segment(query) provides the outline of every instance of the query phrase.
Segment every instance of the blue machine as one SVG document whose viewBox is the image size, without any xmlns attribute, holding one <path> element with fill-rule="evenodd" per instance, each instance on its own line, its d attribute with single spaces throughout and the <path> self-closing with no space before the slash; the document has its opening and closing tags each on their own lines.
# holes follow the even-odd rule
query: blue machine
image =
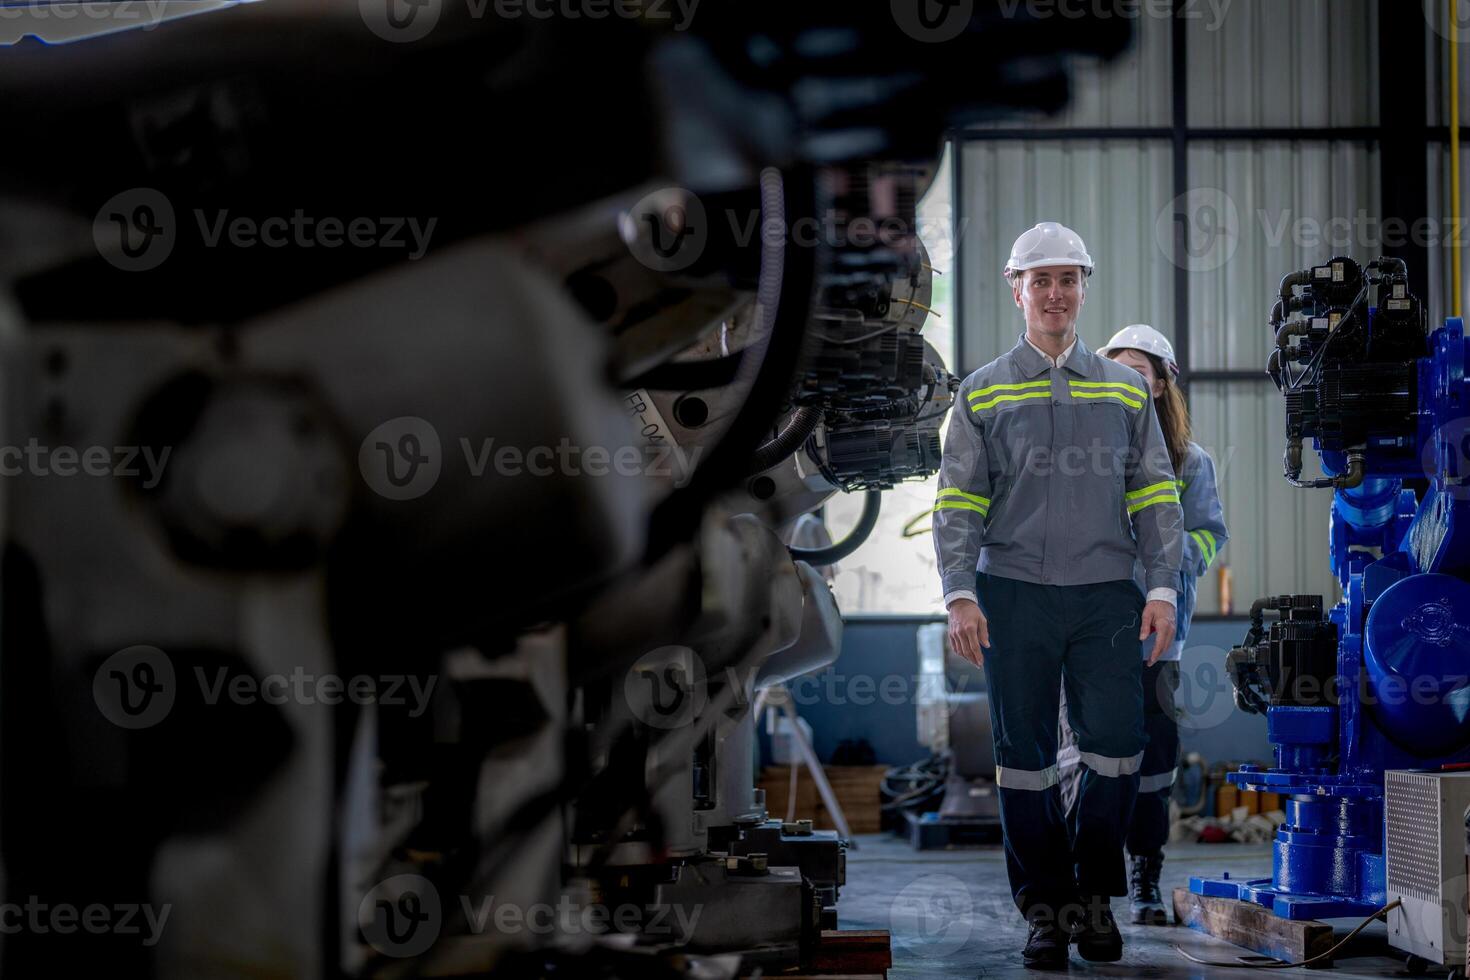
<svg viewBox="0 0 1470 980">
<path fill-rule="evenodd" d="M 1385 904 L 1383 792 L 1385 769 L 1438 768 L 1470 762 L 1470 390 L 1463 322 L 1453 317 L 1430 333 L 1419 300 L 1408 291 L 1403 261 L 1383 257 L 1362 268 L 1349 258 L 1285 276 L 1270 321 L 1277 340 L 1267 368 L 1286 400 L 1285 478 L 1297 487 L 1333 487 L 1329 557 L 1344 598 L 1324 615 L 1322 596 L 1265 597 L 1252 605 L 1250 633 L 1227 660 L 1238 707 L 1265 715 L 1276 758 L 1270 770 L 1248 765 L 1226 777 L 1241 788 L 1286 793 L 1286 821 L 1276 834 L 1271 879 L 1192 878 L 1192 892 L 1250 900 L 1292 919 L 1365 916 Z M 1311 437 L 1326 478 L 1301 481 L 1302 439 Z"/>
</svg>

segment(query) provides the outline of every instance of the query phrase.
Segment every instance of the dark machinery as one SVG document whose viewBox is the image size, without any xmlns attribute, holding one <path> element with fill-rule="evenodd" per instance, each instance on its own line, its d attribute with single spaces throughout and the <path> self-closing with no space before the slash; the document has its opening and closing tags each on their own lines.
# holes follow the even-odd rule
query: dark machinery
<svg viewBox="0 0 1470 980">
<path fill-rule="evenodd" d="M 1286 918 L 1365 916 L 1385 903 L 1384 772 L 1391 769 L 1437 768 L 1470 762 L 1470 444 L 1466 440 L 1470 393 L 1463 323 L 1455 317 L 1428 333 L 1420 300 L 1408 291 L 1403 262 L 1383 257 L 1362 267 L 1347 257 L 1287 275 L 1268 321 L 1277 341 L 1267 368 L 1286 400 L 1285 477 L 1295 486 L 1334 489 L 1328 555 L 1344 598 L 1324 614 L 1321 596 L 1287 595 L 1260 599 L 1251 607 L 1251 631 L 1227 659 L 1238 706 L 1264 715 L 1277 756 L 1271 769 L 1245 767 L 1227 777 L 1240 787 L 1287 794 L 1286 823 L 1277 833 L 1271 879 L 1192 878 L 1196 893 L 1254 900 Z M 1302 444 L 1309 437 L 1320 456 L 1324 477 L 1302 480 Z"/>
<path fill-rule="evenodd" d="M 503 15 L 496 3 L 291 4 L 243 4 L 63 46 L 20 42 L 0 62 L 10 153 L 0 187 L 0 342 L 5 448 L 121 449 L 116 473 L 78 478 L 75 463 L 31 464 L 5 481 L 0 736 L 5 898 L 84 908 L 95 902 L 170 909 L 162 934 L 20 932 L 0 948 L 6 974 L 319 977 L 491 972 L 503 976 L 717 976 L 800 964 L 833 914 L 845 871 L 839 840 L 770 822 L 752 780 L 750 703 L 762 688 L 830 663 L 841 637 L 836 602 L 815 568 L 862 540 L 793 552 L 778 533 L 837 491 L 878 491 L 933 471 L 953 377 L 920 335 L 931 275 L 913 221 L 947 128 L 1067 101 L 1069 53 L 1118 54 L 1131 30 L 1121 11 L 1060 20 L 986 6 L 899 4 L 707 2 L 684 24 L 662 3 L 620 4 L 611 18 Z"/>
</svg>

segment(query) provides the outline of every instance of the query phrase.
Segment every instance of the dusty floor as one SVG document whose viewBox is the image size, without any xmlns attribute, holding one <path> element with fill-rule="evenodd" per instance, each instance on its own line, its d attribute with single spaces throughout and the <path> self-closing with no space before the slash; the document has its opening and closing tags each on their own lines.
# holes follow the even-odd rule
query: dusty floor
<svg viewBox="0 0 1470 980">
<path fill-rule="evenodd" d="M 1000 848 L 915 852 L 904 840 L 883 835 L 860 835 L 848 858 L 848 879 L 838 906 L 841 929 L 890 929 L 894 963 L 889 978 L 901 980 L 1048 976 L 1022 967 L 1019 954 L 1025 939 L 1024 924 L 1011 902 Z M 1197 965 L 1178 954 L 1177 945 L 1202 958 L 1230 961 L 1245 951 L 1184 927 L 1137 927 L 1124 924 L 1125 955 L 1119 964 L 1091 964 L 1073 954 L 1070 973 L 1102 977 L 1183 978 L 1244 977 L 1263 972 Z M 1162 881 L 1166 894 L 1194 875 L 1267 876 L 1270 872 L 1270 845 L 1216 845 L 1184 844 L 1169 846 Z M 1402 962 L 1384 942 L 1382 923 L 1373 923 L 1331 970 L 1268 970 L 1321 978 L 1406 977 Z M 1113 903 L 1120 922 L 1126 922 L 1126 898 Z M 1334 920 L 1340 938 L 1357 922 Z"/>
</svg>

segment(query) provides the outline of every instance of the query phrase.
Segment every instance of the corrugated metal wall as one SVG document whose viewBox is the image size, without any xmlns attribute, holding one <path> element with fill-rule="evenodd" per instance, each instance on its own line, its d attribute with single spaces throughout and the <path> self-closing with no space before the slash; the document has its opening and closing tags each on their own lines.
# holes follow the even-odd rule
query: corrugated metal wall
<svg viewBox="0 0 1470 980">
<path fill-rule="evenodd" d="M 1194 127 L 1328 127 L 1375 125 L 1378 119 L 1377 10 L 1376 0 L 1230 0 L 1221 16 L 1210 13 L 1208 5 L 1187 23 L 1188 124 Z M 1401 0 L 1405 16 L 1418 16 L 1419 0 Z M 1152 23 L 1152 28 L 1168 30 L 1168 21 Z"/>
<path fill-rule="evenodd" d="M 962 368 L 968 372 L 1012 346 L 1024 326 L 999 272 L 1014 236 L 1038 220 L 1057 219 L 1078 229 L 1099 263 L 1079 324 L 1079 333 L 1094 347 L 1123 324 L 1144 320 L 1175 337 L 1171 145 L 1166 140 L 1040 141 L 966 142 L 961 166 Z M 1265 319 L 1280 276 L 1336 253 L 1363 256 L 1380 214 L 1378 153 L 1371 143 L 1346 141 L 1230 141 L 1191 142 L 1188 157 L 1192 246 L 1188 255 L 1191 367 L 1196 370 L 1262 370 L 1269 347 Z M 1368 126 L 1378 123 L 1377 3 L 1368 0 L 1235 0 L 1218 8 L 1203 3 L 1188 24 L 1189 126 L 1203 128 Z M 1200 381 L 1189 391 L 1197 438 L 1216 458 L 1232 541 L 1221 557 L 1233 574 L 1233 606 L 1237 614 L 1259 595 L 1291 591 L 1336 594 L 1325 550 L 1331 493 L 1292 489 L 1281 477 L 1283 402 L 1271 383 Z M 1040 126 L 1168 126 L 1169 20 L 1143 17 L 1140 44 L 1116 69 L 1086 79 L 1087 93 L 1064 115 Z M 1201 582 L 1199 613 L 1219 612 L 1217 579 Z M 1420 17 L 1416 0 L 1403 13 Z"/>
<path fill-rule="evenodd" d="M 966 221 L 961 238 L 963 268 L 962 287 L 966 295 L 962 368 L 968 372 L 1014 346 L 1025 325 L 1002 273 L 1014 237 L 1041 220 L 1059 220 L 1081 233 L 1097 263 L 1077 328 L 1086 343 L 1095 348 L 1121 326 L 1142 320 L 1167 321 L 1173 308 L 1173 269 L 1153 243 L 1155 217 L 1166 208 L 1171 197 L 1170 156 L 1166 142 L 973 142 L 966 145 L 961 186 Z"/>
</svg>

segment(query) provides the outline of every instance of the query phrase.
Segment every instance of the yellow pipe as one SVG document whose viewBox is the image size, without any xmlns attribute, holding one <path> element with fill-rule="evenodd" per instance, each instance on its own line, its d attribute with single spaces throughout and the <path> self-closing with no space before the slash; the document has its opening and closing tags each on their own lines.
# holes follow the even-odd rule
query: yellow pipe
<svg viewBox="0 0 1470 980">
<path fill-rule="evenodd" d="M 1460 188 L 1459 136 L 1458 25 L 1456 15 L 1457 0 L 1452 0 L 1447 4 L 1450 74 L 1450 115 L 1451 228 L 1458 229 L 1461 211 Z M 1461 317 L 1461 236 L 1457 229 L 1452 236 L 1452 282 L 1451 315 Z"/>
</svg>

